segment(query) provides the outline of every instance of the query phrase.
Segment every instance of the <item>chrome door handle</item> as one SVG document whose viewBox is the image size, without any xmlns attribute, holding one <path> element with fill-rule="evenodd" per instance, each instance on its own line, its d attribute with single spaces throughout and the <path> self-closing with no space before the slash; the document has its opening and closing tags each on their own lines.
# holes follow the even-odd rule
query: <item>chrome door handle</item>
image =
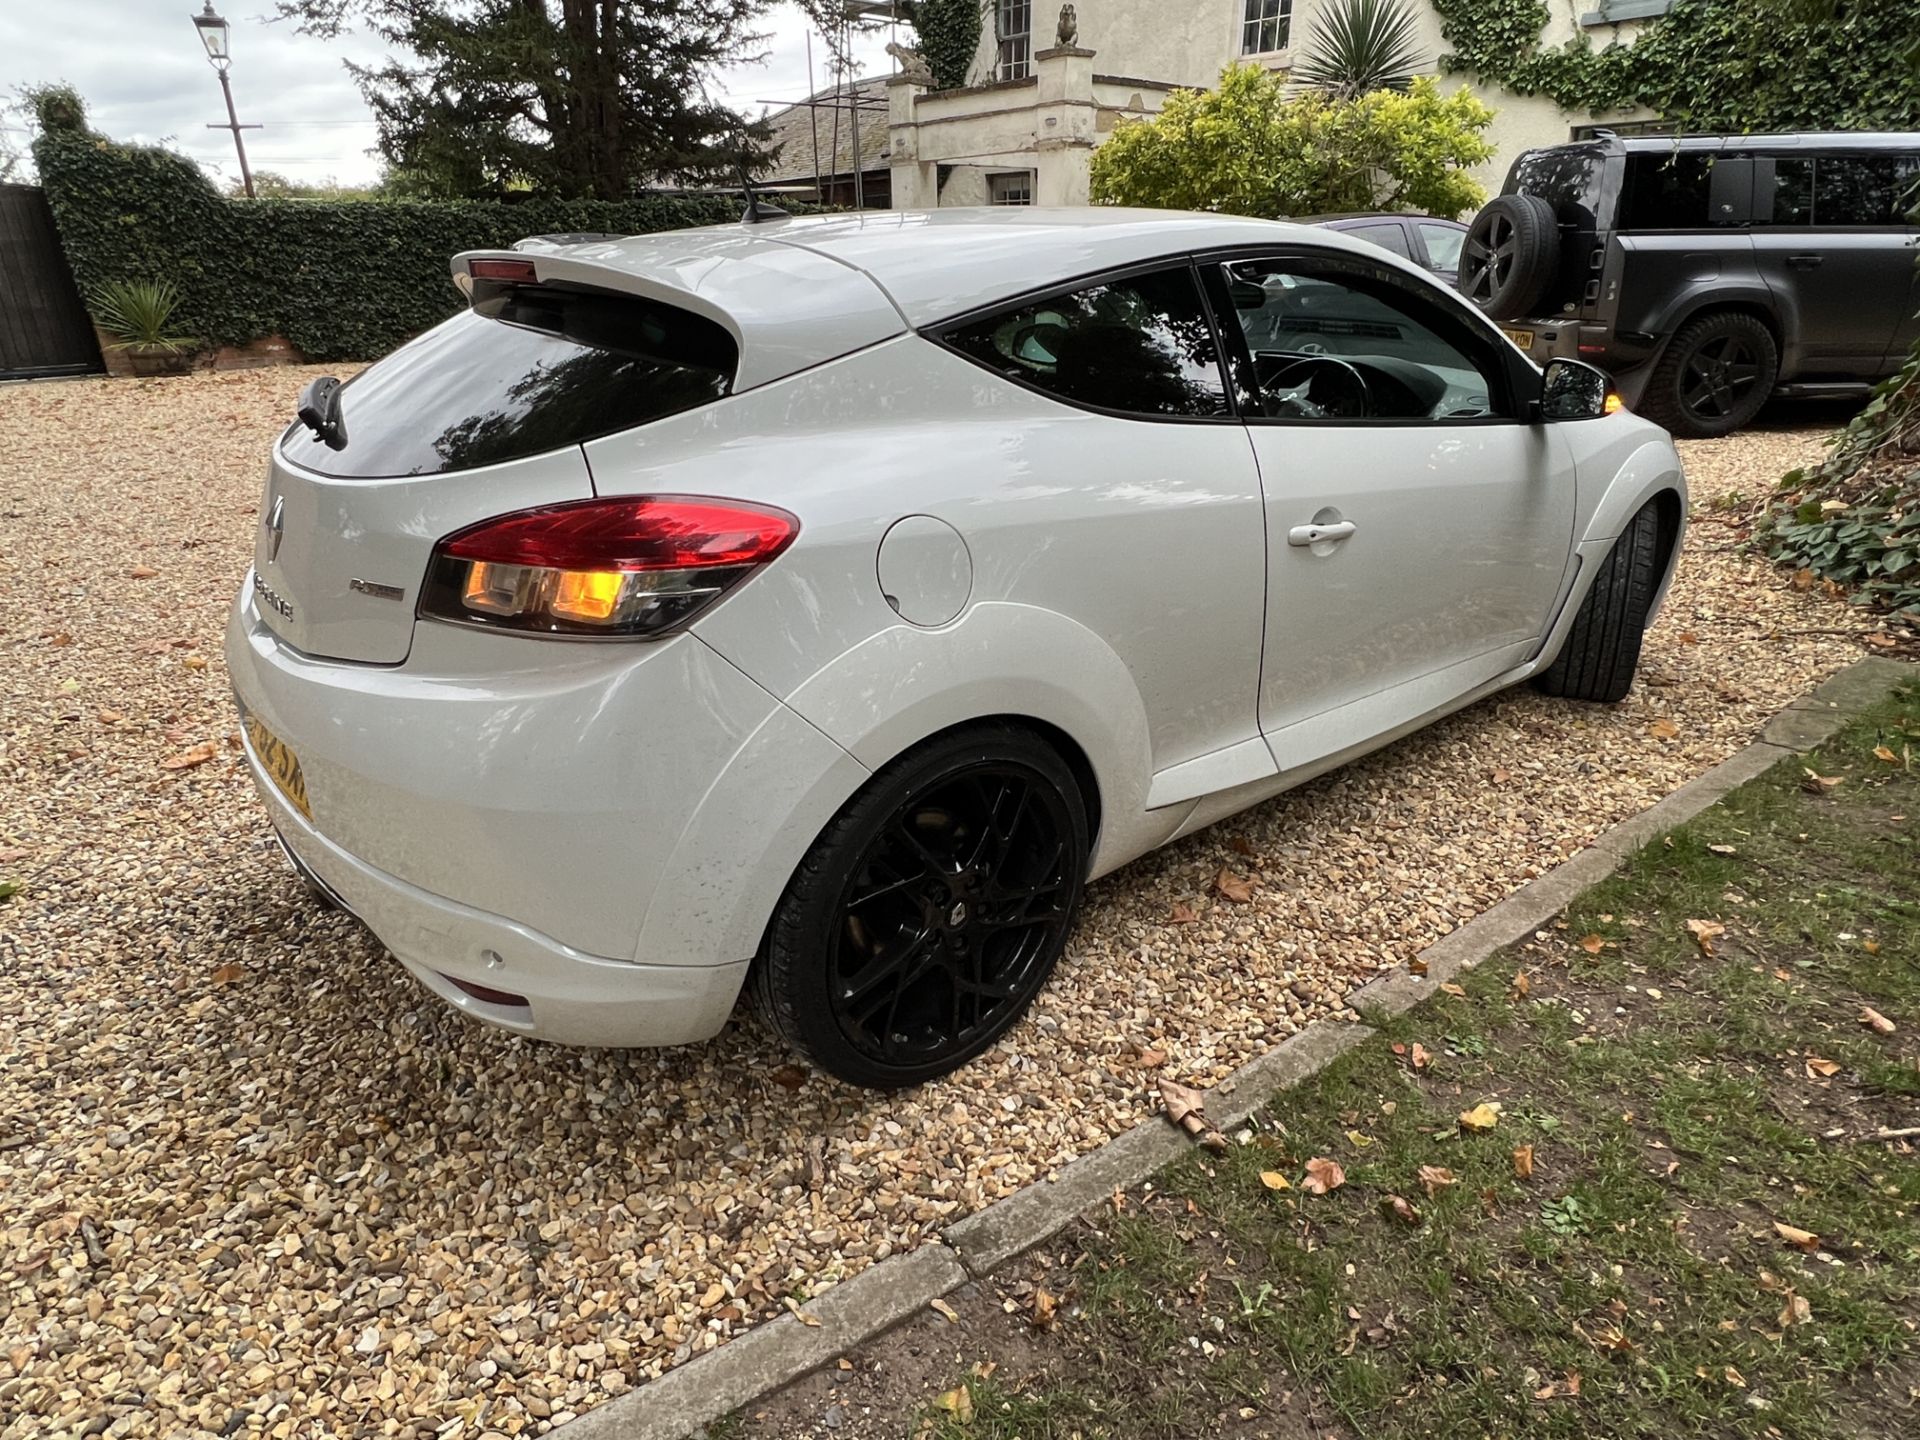
<svg viewBox="0 0 1920 1440">
<path fill-rule="evenodd" d="M 1324 541 L 1340 541 L 1352 536 L 1358 527 L 1351 521 L 1341 521 L 1336 523 L 1299 525 L 1291 528 L 1288 533 L 1288 544 L 1294 547 L 1308 547 Z"/>
<path fill-rule="evenodd" d="M 1811 270 L 1820 266 L 1824 257 L 1817 254 L 1796 254 L 1787 256 L 1789 267 L 1799 270 Z"/>
</svg>

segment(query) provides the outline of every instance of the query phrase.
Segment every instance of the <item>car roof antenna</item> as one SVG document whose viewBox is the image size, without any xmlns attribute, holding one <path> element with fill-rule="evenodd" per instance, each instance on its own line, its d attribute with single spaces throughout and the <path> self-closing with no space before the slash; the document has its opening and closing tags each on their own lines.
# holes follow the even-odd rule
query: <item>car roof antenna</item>
<svg viewBox="0 0 1920 1440">
<path fill-rule="evenodd" d="M 740 223 L 750 225 L 776 219 L 790 218 L 788 212 L 777 206 L 761 200 L 755 193 L 748 165 L 748 149 L 745 131 L 743 127 L 739 132 L 739 149 L 736 163 L 746 203 Z"/>
</svg>

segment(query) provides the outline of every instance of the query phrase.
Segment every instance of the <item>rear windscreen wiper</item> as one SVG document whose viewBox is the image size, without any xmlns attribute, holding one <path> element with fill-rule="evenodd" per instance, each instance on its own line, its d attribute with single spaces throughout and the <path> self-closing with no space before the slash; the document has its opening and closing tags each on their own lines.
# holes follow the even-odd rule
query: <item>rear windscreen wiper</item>
<svg viewBox="0 0 1920 1440">
<path fill-rule="evenodd" d="M 311 380 L 301 391 L 297 405 L 297 417 L 327 446 L 337 451 L 345 448 L 347 440 L 340 400 L 342 382 L 335 376 L 323 376 Z"/>
</svg>

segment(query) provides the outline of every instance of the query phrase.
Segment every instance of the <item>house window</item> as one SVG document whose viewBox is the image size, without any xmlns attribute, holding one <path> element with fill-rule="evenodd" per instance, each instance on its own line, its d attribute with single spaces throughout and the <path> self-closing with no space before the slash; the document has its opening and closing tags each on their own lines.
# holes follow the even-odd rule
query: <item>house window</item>
<svg viewBox="0 0 1920 1440">
<path fill-rule="evenodd" d="M 1033 202 L 1033 179 L 1031 171 L 992 174 L 988 176 L 988 189 L 989 203 L 993 205 L 1030 206 Z"/>
<path fill-rule="evenodd" d="M 1245 14 L 1242 39 L 1242 53 L 1250 55 L 1285 50 L 1289 43 L 1292 0 L 1245 0 Z"/>
<path fill-rule="evenodd" d="M 997 0 L 996 31 L 998 38 L 998 52 L 996 64 L 996 79 L 1013 80 L 1029 77 L 1031 69 L 1032 0 Z"/>
</svg>

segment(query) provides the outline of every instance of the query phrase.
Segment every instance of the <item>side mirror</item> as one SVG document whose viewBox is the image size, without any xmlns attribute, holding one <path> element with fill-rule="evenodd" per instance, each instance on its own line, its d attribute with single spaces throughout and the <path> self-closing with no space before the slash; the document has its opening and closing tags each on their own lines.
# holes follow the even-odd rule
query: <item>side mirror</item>
<svg viewBox="0 0 1920 1440">
<path fill-rule="evenodd" d="M 1563 358 L 1553 358 L 1545 365 L 1538 407 L 1539 418 L 1546 421 L 1562 421 L 1596 419 L 1609 413 L 1610 383 L 1605 373 L 1587 363 Z"/>
</svg>

